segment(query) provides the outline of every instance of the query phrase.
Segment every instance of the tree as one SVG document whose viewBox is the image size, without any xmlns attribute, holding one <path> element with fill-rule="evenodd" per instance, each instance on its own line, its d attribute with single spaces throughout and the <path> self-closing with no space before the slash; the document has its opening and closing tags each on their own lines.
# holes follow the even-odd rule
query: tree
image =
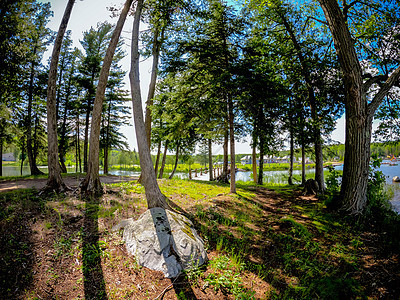
<svg viewBox="0 0 400 300">
<path fill-rule="evenodd" d="M 132 100 L 134 120 L 139 152 L 140 162 L 142 173 L 142 183 L 144 187 L 148 206 L 149 209 L 155 207 L 169 208 L 165 197 L 160 190 L 157 182 L 148 144 L 146 134 L 144 122 L 140 86 L 139 63 L 139 58 L 140 58 L 138 46 L 139 36 L 139 27 L 141 15 L 143 7 L 143 0 L 138 0 L 136 6 L 133 25 L 132 34 L 131 59 L 131 70 L 129 74 L 131 89 Z"/>
<path fill-rule="evenodd" d="M 84 143 L 83 152 L 84 171 L 87 172 L 88 163 L 89 135 L 90 118 L 93 108 L 93 103 L 97 92 L 95 87 L 98 85 L 99 75 L 101 68 L 101 64 L 102 60 L 105 55 L 107 45 L 110 41 L 110 36 L 112 28 L 111 24 L 105 22 L 97 25 L 97 29 L 92 28 L 88 31 L 84 33 L 83 39 L 81 43 L 85 51 L 85 55 L 82 60 L 81 64 L 79 68 L 80 76 L 79 80 L 81 85 L 86 91 L 83 104 L 85 111 Z"/>
<path fill-rule="evenodd" d="M 106 89 L 107 81 L 113 58 L 119 39 L 127 15 L 133 0 L 127 0 L 125 3 L 111 38 L 100 73 L 99 79 L 96 91 L 96 95 L 94 103 L 92 119 L 91 125 L 90 142 L 88 167 L 86 176 L 80 187 L 82 192 L 98 193 L 102 191 L 101 183 L 99 177 L 99 149 L 100 129 L 104 98 Z"/>
<path fill-rule="evenodd" d="M 56 89 L 57 69 L 60 51 L 61 50 L 62 42 L 72 10 L 75 0 L 69 0 L 62 19 L 55 42 L 51 59 L 47 91 L 47 106 L 48 138 L 48 167 L 49 173 L 47 183 L 43 190 L 54 190 L 58 192 L 66 189 L 66 186 L 63 181 L 61 175 L 61 169 L 59 164 L 58 149 L 57 126 L 56 97 Z"/>
<path fill-rule="evenodd" d="M 370 154 L 370 148 L 372 129 L 372 123 L 375 112 L 391 88 L 398 82 L 400 75 L 400 66 L 394 67 L 397 63 L 387 66 L 384 83 L 381 76 L 372 77 L 364 82 L 361 64 L 355 48 L 354 39 L 349 30 L 347 16 L 353 6 L 361 10 L 364 4 L 356 2 L 349 3 L 343 2 L 344 6 L 340 8 L 336 0 L 318 0 L 322 8 L 330 29 L 343 74 L 345 89 L 346 131 L 345 152 L 341 192 L 341 208 L 351 214 L 361 214 L 366 206 L 367 202 L 367 188 Z M 389 12 L 391 6 L 380 7 L 380 3 L 367 5 L 374 16 L 381 15 L 381 10 L 384 9 Z M 368 97 L 368 92 L 374 83 L 381 83 L 380 87 L 374 96 Z M 396 9 L 391 12 L 396 15 Z M 387 16 L 392 15 L 388 12 Z"/>
<path fill-rule="evenodd" d="M 32 175 L 45 174 L 38 169 L 36 162 L 36 153 L 37 147 L 33 144 L 37 141 L 32 134 L 32 126 L 36 125 L 32 122 L 38 119 L 33 116 L 33 110 L 36 103 L 36 93 L 38 85 L 40 90 L 40 84 L 38 84 L 40 70 L 39 69 L 41 59 L 47 45 L 50 41 L 50 31 L 46 26 L 50 13 L 50 4 L 39 4 L 35 3 L 32 8 L 37 12 L 33 17 L 32 22 L 29 26 L 29 33 L 28 37 L 29 53 L 27 68 L 26 92 L 27 102 L 25 119 L 26 141 L 27 154 Z"/>
</svg>

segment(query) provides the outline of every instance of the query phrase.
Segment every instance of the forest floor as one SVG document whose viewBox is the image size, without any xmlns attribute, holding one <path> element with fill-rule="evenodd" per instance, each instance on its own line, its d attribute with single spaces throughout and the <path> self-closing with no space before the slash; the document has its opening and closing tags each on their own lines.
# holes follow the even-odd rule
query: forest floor
<svg viewBox="0 0 400 300">
<path fill-rule="evenodd" d="M 37 193 L 44 181 L 14 182 L 18 189 L 0 192 L 0 299 L 317 299 L 400 299 L 400 279 L 399 252 L 388 249 L 377 232 L 356 230 L 339 216 L 326 210 L 322 201 L 314 196 L 303 196 L 299 188 L 284 186 L 267 187 L 238 184 L 238 195 L 229 194 L 229 186 L 212 183 L 183 180 L 163 180 L 159 181 L 160 187 L 174 208 L 189 217 L 204 240 L 209 260 L 205 266 L 196 267 L 175 279 L 165 279 L 162 273 L 141 267 L 127 251 L 119 233 L 111 233 L 111 228 L 123 219 L 131 217 L 136 218 L 147 209 L 143 187 L 132 181 L 106 184 L 106 193 L 98 198 L 86 199 L 75 193 L 43 197 Z M 0 188 L 7 183 L 2 181 Z"/>
<path fill-rule="evenodd" d="M 44 187 L 47 181 L 47 178 L 29 178 L 25 179 L 1 180 L 0 183 L 0 193 L 10 191 L 17 189 L 31 189 L 33 188 L 39 190 Z M 126 176 L 102 175 L 100 177 L 100 181 L 105 184 L 116 183 L 124 181 L 132 181 L 137 180 L 137 178 Z M 65 184 L 69 187 L 73 188 L 77 188 L 82 180 L 84 179 L 84 175 L 78 174 L 71 176 L 64 176 L 63 179 Z"/>
</svg>

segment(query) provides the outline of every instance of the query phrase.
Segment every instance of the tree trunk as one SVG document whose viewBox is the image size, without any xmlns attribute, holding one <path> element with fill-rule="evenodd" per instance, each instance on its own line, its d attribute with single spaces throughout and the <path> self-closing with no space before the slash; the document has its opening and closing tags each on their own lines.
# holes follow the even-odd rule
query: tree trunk
<svg viewBox="0 0 400 300">
<path fill-rule="evenodd" d="M 65 161 L 66 139 L 66 129 L 67 117 L 69 106 L 70 91 L 72 83 L 73 76 L 72 75 L 74 71 L 74 66 L 72 66 L 68 81 L 68 85 L 66 91 L 65 108 L 63 116 L 63 120 L 61 128 L 61 132 L 59 148 L 59 157 L 61 168 L 61 172 L 63 173 L 67 173 L 67 170 L 65 165 Z M 58 118 L 58 111 L 56 115 Z M 58 99 L 61 96 L 57 96 Z M 59 100 L 57 100 L 58 104 Z"/>
<path fill-rule="evenodd" d="M 259 138 L 260 142 L 260 150 L 259 167 L 258 184 L 261 185 L 263 184 L 263 170 L 264 152 L 264 136 L 261 134 Z"/>
<path fill-rule="evenodd" d="M 353 39 L 348 29 L 347 24 L 340 8 L 336 0 L 319 0 L 332 34 L 335 47 L 343 73 L 345 86 L 346 131 L 345 152 L 341 192 L 341 208 L 346 211 L 352 214 L 361 214 L 366 206 L 367 200 L 367 187 L 369 167 L 371 134 L 373 115 L 391 88 L 398 80 L 400 76 L 400 66 L 395 70 L 381 87 L 368 105 L 366 94 L 370 86 L 368 81 L 363 84 L 362 71 L 355 49 Z"/>
<path fill-rule="evenodd" d="M 104 97 L 108 78 L 113 58 L 120 36 L 125 20 L 133 0 L 127 0 L 121 13 L 111 38 L 102 66 L 99 77 L 93 109 L 91 126 L 89 150 L 89 156 L 86 176 L 80 187 L 82 192 L 98 193 L 102 193 L 102 186 L 99 177 L 99 147 L 101 121 Z"/>
<path fill-rule="evenodd" d="M 109 174 L 109 166 L 108 161 L 109 153 L 109 149 L 107 145 L 106 147 L 104 147 L 104 174 Z"/>
<path fill-rule="evenodd" d="M 291 39 L 301 66 L 301 72 L 302 76 L 305 80 L 308 93 L 308 98 L 310 106 L 313 125 L 314 148 L 315 154 L 315 179 L 318 183 L 320 193 L 325 190 L 323 169 L 323 160 L 322 145 L 319 120 L 317 112 L 316 101 L 314 90 L 311 78 L 309 69 L 301 47 L 293 30 L 289 22 L 284 14 L 278 10 L 278 13 Z"/>
<path fill-rule="evenodd" d="M 342 198 L 341 208 L 351 213 L 356 214 L 362 213 L 362 212 L 365 207 L 367 199 L 366 195 L 367 189 L 370 154 L 370 140 L 372 129 L 372 117 L 369 117 L 367 121 L 365 116 L 351 116 L 352 112 L 350 110 L 346 110 L 346 134 L 345 149 L 349 149 L 353 150 L 345 152 L 341 192 L 341 200 Z M 358 134 L 349 134 L 349 130 L 351 133 L 356 132 Z"/>
<path fill-rule="evenodd" d="M 252 156 L 252 160 L 253 178 L 253 182 L 256 183 L 257 183 L 257 166 L 256 159 L 257 161 L 256 154 L 256 141 L 253 136 Z"/>
<path fill-rule="evenodd" d="M 236 179 L 235 152 L 235 147 L 234 126 L 234 122 L 233 105 L 233 101 L 231 97 L 229 97 L 228 104 L 229 121 L 230 137 L 230 156 L 231 160 L 230 169 L 230 193 L 236 193 Z"/>
<path fill-rule="evenodd" d="M 151 148 L 151 124 L 152 120 L 151 111 L 151 107 L 153 104 L 153 100 L 155 92 L 156 85 L 158 72 L 158 66 L 161 46 L 163 42 L 164 38 L 164 34 L 165 28 L 162 29 L 161 33 L 161 37 L 159 40 L 159 29 L 157 26 L 154 33 L 152 52 L 153 60 L 151 72 L 151 77 L 146 104 L 145 123 L 146 133 L 149 149 Z"/>
<path fill-rule="evenodd" d="M 165 143 L 165 147 L 163 157 L 161 166 L 160 171 L 158 178 L 160 179 L 163 178 L 163 174 L 165 166 L 166 159 L 168 147 L 169 140 L 168 142 L 168 139 Z"/>
<path fill-rule="evenodd" d="M 228 183 L 228 159 L 229 161 L 228 154 L 228 147 L 229 137 L 229 133 L 228 129 L 226 129 L 224 135 L 223 153 L 224 157 L 222 174 L 220 178 L 220 181 L 224 183 Z"/>
<path fill-rule="evenodd" d="M 306 180 L 306 168 L 305 163 L 306 165 L 305 159 L 306 161 L 305 148 L 304 141 L 303 141 L 301 146 L 302 158 L 302 181 L 301 185 L 304 186 L 305 186 Z"/>
<path fill-rule="evenodd" d="M 208 139 L 208 148 L 209 164 L 209 180 L 212 181 L 214 180 L 213 175 L 213 170 L 212 153 L 212 140 L 210 139 Z"/>
<path fill-rule="evenodd" d="M 32 175 L 40 175 L 45 174 L 38 169 L 34 156 L 34 153 L 32 145 L 32 115 L 33 95 L 33 91 L 35 62 L 32 60 L 31 65 L 29 85 L 28 96 L 28 101 L 26 121 L 26 131 L 27 153 L 31 174 Z M 37 54 L 36 53 L 36 47 L 34 47 L 34 51 L 33 55 Z"/>
<path fill-rule="evenodd" d="M 77 146 L 77 164 L 79 164 L 79 172 L 82 173 L 81 155 L 80 148 L 80 136 L 79 115 L 77 115 L 77 132 L 76 136 Z"/>
<path fill-rule="evenodd" d="M 148 144 L 143 117 L 143 115 L 140 86 L 139 63 L 140 54 L 138 49 L 139 31 L 139 27 L 142 9 L 143 7 L 143 0 L 138 0 L 134 18 L 132 34 L 131 59 L 131 70 L 129 74 L 131 89 L 134 120 L 141 168 L 142 182 L 144 187 L 147 200 L 148 208 L 161 207 L 168 209 L 170 208 L 166 201 L 166 197 L 161 192 L 157 182 Z"/>
<path fill-rule="evenodd" d="M 4 141 L 0 140 L 0 177 L 3 176 L 2 168 L 3 166 L 3 157 L 2 159 L 3 151 L 3 142 Z"/>
<path fill-rule="evenodd" d="M 294 140 L 293 133 L 293 129 L 291 126 L 290 133 L 290 157 L 289 174 L 288 183 L 289 185 L 293 185 L 293 173 L 294 155 Z"/>
<path fill-rule="evenodd" d="M 25 151 L 24 138 L 21 139 L 23 139 L 21 153 L 21 159 L 20 174 L 22 177 L 23 173 L 23 167 L 24 161 Z"/>
<path fill-rule="evenodd" d="M 155 173 L 156 177 L 157 177 L 159 162 L 160 155 L 161 153 L 161 149 L 162 141 L 160 140 L 158 144 L 157 153 L 155 165 Z"/>
<path fill-rule="evenodd" d="M 106 136 L 105 141 L 106 139 L 104 150 L 104 174 L 108 174 L 109 172 L 109 166 L 108 159 L 109 155 L 110 139 L 110 131 L 111 113 L 111 102 L 108 107 L 108 115 L 106 131 Z"/>
<path fill-rule="evenodd" d="M 174 167 L 169 177 L 169 179 L 172 179 L 175 172 L 177 168 L 179 156 L 179 142 L 178 142 L 176 150 L 176 155 Z"/>
<path fill-rule="evenodd" d="M 57 69 L 60 51 L 64 34 L 65 33 L 75 0 L 69 0 L 63 16 L 55 42 L 51 59 L 48 83 L 47 96 L 47 111 L 48 133 L 48 169 L 49 173 L 46 185 L 41 191 L 53 191 L 60 192 L 66 190 L 67 188 L 62 179 L 61 175 L 61 171 L 59 163 L 58 150 L 57 127 L 56 100 L 56 91 Z"/>
</svg>

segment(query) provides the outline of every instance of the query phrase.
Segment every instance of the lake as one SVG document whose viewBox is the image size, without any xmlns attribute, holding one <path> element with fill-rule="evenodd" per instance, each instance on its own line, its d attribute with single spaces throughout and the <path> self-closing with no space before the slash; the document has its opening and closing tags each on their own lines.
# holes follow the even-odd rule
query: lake
<svg viewBox="0 0 400 300">
<path fill-rule="evenodd" d="M 388 164 L 382 164 L 380 168 L 386 179 L 388 189 L 391 189 L 393 193 L 393 198 L 391 202 L 395 210 L 400 213 L 400 182 L 393 182 L 392 179 L 395 175 L 400 177 L 400 165 L 395 166 L 391 166 Z M 288 175 L 288 171 L 264 171 L 264 183 L 274 183 L 278 184 L 287 183 Z M 8 166 L 3 166 L 3 176 L 20 176 L 20 167 Z M 140 172 L 117 170 L 111 170 L 110 174 L 120 176 L 139 176 Z M 248 171 L 246 172 L 237 172 L 236 177 L 236 181 L 248 181 L 252 180 L 252 172 Z M 293 170 L 294 178 L 294 183 L 301 183 L 301 170 Z M 209 180 L 209 174 L 202 174 L 204 175 L 192 178 L 196 180 Z M 177 172 L 174 177 L 184 179 L 188 178 L 188 174 Z M 25 175 L 29 175 L 30 171 L 29 166 L 24 166 L 22 174 Z M 39 166 L 39 169 L 45 173 L 48 172 L 47 166 Z M 75 167 L 67 167 L 69 173 L 75 172 Z M 310 174 L 315 172 L 313 169 L 307 169 L 305 173 Z M 341 170 L 343 166 L 337 166 L 336 169 Z"/>
</svg>

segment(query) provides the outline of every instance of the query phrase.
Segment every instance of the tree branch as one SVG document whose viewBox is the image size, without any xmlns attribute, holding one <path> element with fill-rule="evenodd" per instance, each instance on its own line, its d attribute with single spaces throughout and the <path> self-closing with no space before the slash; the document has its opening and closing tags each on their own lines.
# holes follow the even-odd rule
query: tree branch
<svg viewBox="0 0 400 300">
<path fill-rule="evenodd" d="M 380 83 L 386 80 L 387 80 L 388 76 L 386 75 L 380 75 L 372 77 L 370 74 L 365 74 L 367 75 L 362 77 L 367 78 L 369 79 L 364 83 L 363 84 L 363 92 L 366 93 L 367 93 L 369 89 L 372 85 L 376 83 Z"/>
<path fill-rule="evenodd" d="M 368 106 L 368 114 L 373 114 L 379 106 L 384 98 L 392 87 L 396 84 L 400 77 L 400 65 L 390 76 L 385 82 L 382 86 L 378 93 L 375 96 L 371 102 Z"/>
</svg>

